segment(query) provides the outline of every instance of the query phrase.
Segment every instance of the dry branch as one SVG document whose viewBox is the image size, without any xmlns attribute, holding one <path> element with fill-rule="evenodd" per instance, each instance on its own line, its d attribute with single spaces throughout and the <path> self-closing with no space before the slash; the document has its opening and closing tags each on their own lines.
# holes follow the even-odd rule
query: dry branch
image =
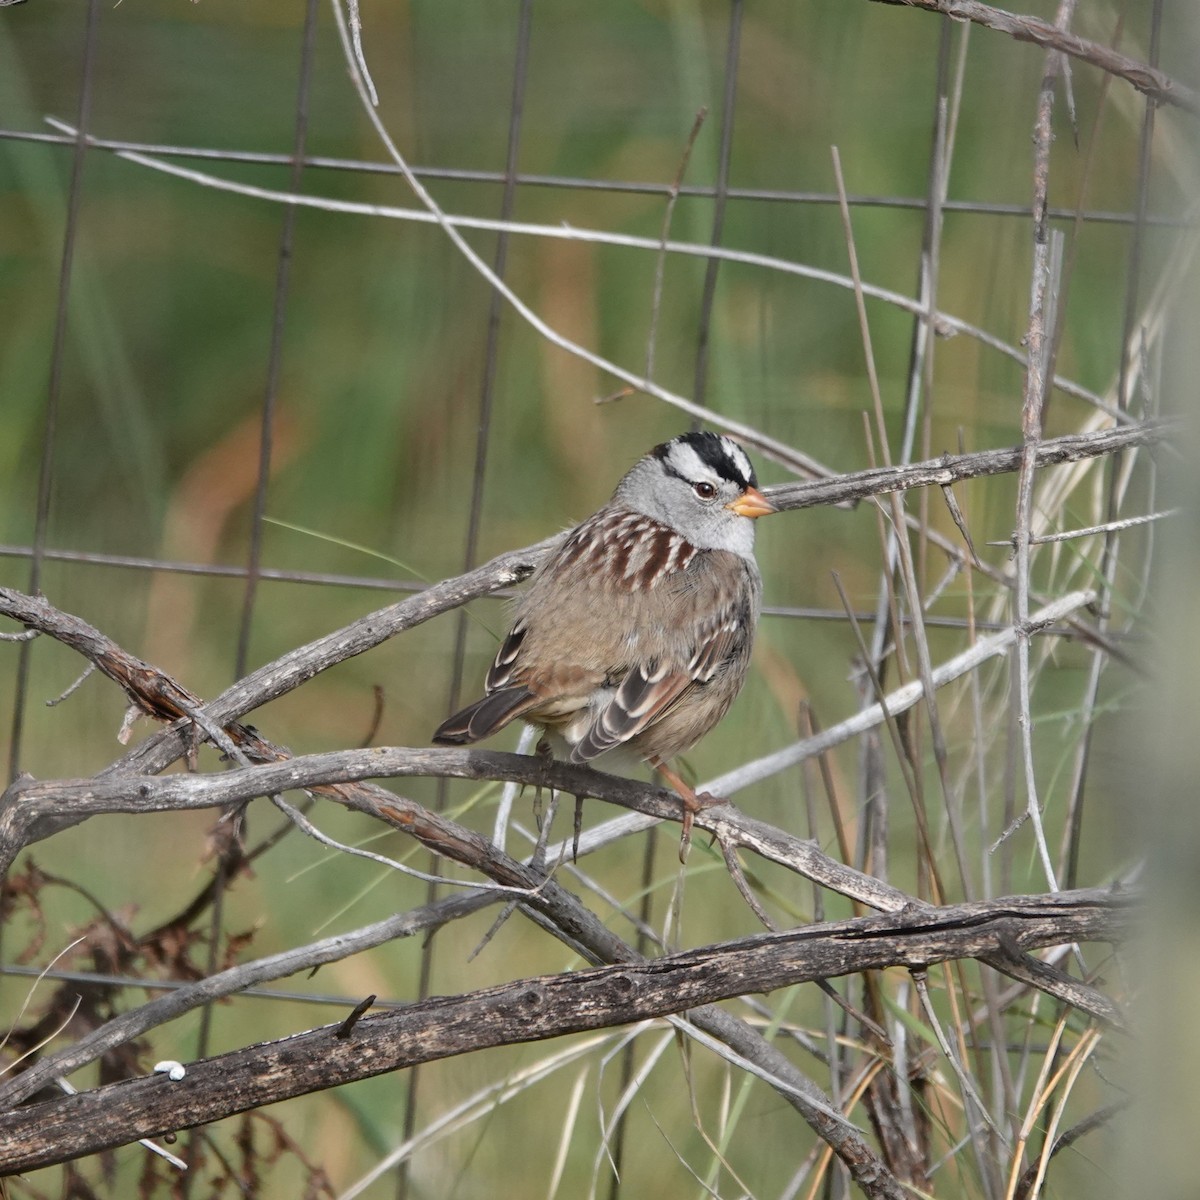
<svg viewBox="0 0 1200 1200">
<path fill-rule="evenodd" d="M 849 502 L 893 492 L 933 486 L 944 487 L 970 479 L 1018 471 L 1024 448 L 1019 446 L 955 455 L 950 455 L 907 465 L 881 467 L 842 475 L 832 479 L 767 487 L 764 491 L 779 509 L 786 510 Z M 1041 468 L 1113 454 L 1125 449 L 1158 443 L 1179 429 L 1178 422 L 1166 419 L 1153 419 L 1134 425 L 1124 426 L 1042 440 L 1037 446 L 1034 467 Z"/>
<path fill-rule="evenodd" d="M 976 0 L 874 0 L 880 3 L 924 9 L 957 19 L 966 20 L 1008 35 L 1017 40 L 1031 43 L 1085 62 L 1128 82 L 1155 103 L 1172 105 L 1195 114 L 1200 114 L 1200 93 L 1153 66 L 1120 53 L 1109 46 L 1083 38 L 1038 17 L 1013 13 Z"/>
<path fill-rule="evenodd" d="M 399 633 L 480 596 L 523 581 L 559 538 L 552 538 L 532 546 L 500 555 L 473 571 L 429 587 L 418 594 L 367 615 L 244 676 L 203 708 L 204 718 L 226 729 L 243 751 L 255 751 L 253 731 L 228 725 L 260 706 L 291 691 L 332 666 L 371 649 Z M 196 700 L 191 693 L 152 677 L 157 671 L 120 648 L 105 635 L 80 619 L 58 611 L 42 597 L 31 597 L 12 589 L 0 587 L 0 613 L 33 629 L 38 629 L 79 651 L 125 691 L 131 702 L 147 714 L 170 722 Z M 100 777 L 158 772 L 179 759 L 195 746 L 187 719 L 150 737 L 102 772 Z"/>
<path fill-rule="evenodd" d="M 19 781 L 9 792 L 4 821 L 12 822 L 16 813 L 36 826 L 47 810 L 75 817 L 103 812 L 144 813 L 221 806 L 292 787 L 307 787 L 396 826 L 445 856 L 480 872 L 503 886 L 524 890 L 527 908 L 549 920 L 560 938 L 568 934 L 577 951 L 594 961 L 633 961 L 638 956 L 535 865 L 514 861 L 477 834 L 384 789 L 352 781 L 370 776 L 427 774 L 474 779 L 507 779 L 605 799 L 660 819 L 679 819 L 678 798 L 652 786 L 561 763 L 548 764 L 528 756 L 477 750 L 382 748 L 312 755 L 239 771 L 100 781 Z M 18 1103 L 57 1076 L 76 1070 L 109 1050 L 215 997 L 346 956 L 361 948 L 357 941 L 339 940 L 234 968 L 187 990 L 142 1006 L 37 1063 L 0 1088 L 0 1104 Z M 870 906 L 891 913 L 928 908 L 900 890 L 829 857 L 812 842 L 755 819 L 728 805 L 701 812 L 697 824 L 715 833 L 725 848 L 742 847 Z M 988 964 L 1017 980 L 1052 995 L 1106 1023 L 1120 1027 L 1124 1018 L 1115 1004 L 1093 988 L 1029 956 L 1005 950 L 986 957 Z M 457 898 L 463 912 L 495 897 L 487 894 Z M 425 925 L 406 921 L 395 937 Z"/>
<path fill-rule="evenodd" d="M 357 1021 L 349 1038 L 336 1036 L 345 1022 L 193 1063 L 180 1083 L 157 1077 L 130 1080 L 0 1114 L 0 1173 L 25 1171 L 216 1120 L 281 1100 L 417 1064 L 495 1046 L 510 1045 L 665 1016 L 748 993 L 890 966 L 919 970 L 935 962 L 1080 941 L 1117 942 L 1127 934 L 1134 900 L 1129 894 L 1095 889 L 1044 896 L 1025 896 L 823 924 L 683 952 L 658 959 L 518 981 L 456 997 L 437 998 Z"/>
</svg>

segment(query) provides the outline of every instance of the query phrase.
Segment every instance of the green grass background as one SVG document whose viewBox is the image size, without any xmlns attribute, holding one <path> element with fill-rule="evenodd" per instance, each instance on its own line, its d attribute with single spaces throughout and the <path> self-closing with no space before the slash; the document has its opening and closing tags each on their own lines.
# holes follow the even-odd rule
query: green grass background
<svg viewBox="0 0 1200 1200">
<path fill-rule="evenodd" d="M 201 188 L 92 150 L 86 157 L 59 398 L 49 547 L 208 564 L 246 562 L 260 409 L 266 383 L 282 207 Z M 489 290 L 433 226 L 300 210 L 286 311 L 268 514 L 263 562 L 272 567 L 435 580 L 462 570 L 489 307 Z M 729 182 L 738 187 L 832 191 L 835 143 L 852 193 L 922 197 L 927 187 L 940 19 L 872 3 L 767 0 L 745 7 Z M 519 160 L 522 173 L 670 183 L 698 108 L 710 108 L 686 180 L 715 179 L 729 10 L 721 3 L 566 3 L 535 7 Z M 91 130 L 97 137 L 279 153 L 291 147 L 304 6 L 269 0 L 128 0 L 100 7 Z M 596 406 L 615 382 L 543 340 L 504 309 L 478 558 L 535 541 L 591 512 L 639 453 L 687 425 L 683 415 L 644 397 Z M 707 403 L 845 471 L 869 465 L 861 421 L 870 401 L 852 293 L 756 267 L 722 264 L 713 308 Z M 417 166 L 504 168 L 518 7 L 448 1 L 365 7 L 365 45 L 388 127 Z M 28 547 L 33 535 L 71 157 L 70 147 L 0 139 L 0 543 Z M 40 584 L 46 595 L 207 697 L 231 682 L 243 586 L 238 581 L 48 561 Z M 374 684 L 387 690 L 378 743 L 422 745 L 446 711 L 455 618 L 450 615 L 333 670 L 251 718 L 271 739 L 301 752 L 357 745 L 371 723 Z M 802 696 L 828 725 L 855 710 L 853 637 L 845 623 L 766 616 L 753 675 L 731 718 L 689 756 L 702 779 L 793 739 Z M 423 887 L 292 836 L 230 891 L 225 929 L 255 931 L 250 953 L 267 953 L 422 902 Z M 207 878 L 205 813 L 97 819 L 33 849 L 38 864 L 82 883 L 137 930 L 175 913 Z M 555 329 L 638 371 L 650 325 L 653 254 L 516 235 L 510 247 L 508 281 Z M 1027 205 L 1041 52 L 973 29 L 949 196 Z M 570 1071 L 414 1160 L 415 1195 L 465 1197 L 545 1193 Z M 872 609 L 881 566 L 876 516 L 868 507 L 782 515 L 759 528 L 768 605 L 838 608 L 834 571 L 859 609 Z M 0 15 L 0 127 L 43 132 L 43 116 L 76 119 L 86 5 L 34 1 Z M 1015 345 L 1025 331 L 1031 246 L 1028 217 L 947 213 L 938 303 Z M 20 768 L 42 778 L 90 775 L 115 757 L 123 697 L 97 677 L 60 708 L 43 707 L 79 674 L 76 656 L 44 640 L 35 645 Z M 1127 225 L 1096 222 L 1079 233 L 1058 370 L 1095 391 L 1109 388 L 1117 373 L 1131 244 Z M 963 336 L 937 342 L 930 452 L 1019 441 L 1021 366 Z M 291 1133 L 342 1187 L 399 1139 L 405 1087 L 396 1076 L 276 1108 Z M 1090 178 L 1061 113 L 1052 160 L 1052 203 L 1115 212 L 1134 207 L 1141 101 L 1117 81 L 1104 102 Z M 697 1189 L 666 1143 L 703 1163 L 678 1054 L 668 1051 L 636 1105 L 625 1168 L 631 1195 Z M 848 255 L 836 206 L 737 200 L 727 209 L 722 244 L 845 273 Z M 487 913 L 439 935 L 431 990 L 446 993 L 572 965 L 560 947 L 514 918 L 476 960 L 466 960 L 493 917 Z M 254 611 L 250 668 L 386 603 L 386 592 L 265 582 Z M 327 6 L 319 8 L 308 153 L 371 160 L 383 157 L 349 84 Z M 1051 837 L 1057 838 L 1087 654 L 1065 644 L 1039 679 L 1037 734 Z M 781 1100 L 755 1084 L 730 1157 L 755 1195 L 777 1195 L 811 1144 Z M 521 186 L 514 219 L 658 236 L 662 196 Z M 1122 863 L 1124 828 L 1104 799 L 1119 784 L 1128 679 L 1106 697 L 1083 882 L 1103 880 Z M 916 289 L 923 213 L 856 206 L 853 228 L 864 277 L 910 295 Z M 691 396 L 704 264 L 669 261 L 658 332 L 656 379 Z M 718 860 L 697 847 L 689 872 L 681 943 L 702 944 L 755 929 Z M 287 986 L 414 998 L 421 947 L 402 942 Z M 331 1020 L 329 1009 L 235 999 L 215 1012 L 214 1052 Z M 439 1064 L 422 1074 L 421 1119 L 546 1050 L 535 1046 Z M 888 422 L 899 433 L 912 318 L 874 301 L 868 305 Z M 998 565 L 1013 524 L 1014 481 L 1001 477 L 963 490 L 976 547 Z M 616 1098 L 615 1066 L 600 1080 L 594 1059 L 561 1195 L 584 1195 L 598 1136 L 596 1105 Z M 401 179 L 307 168 L 301 187 L 310 193 L 412 207 Z M 1164 109 L 1152 169 L 1151 211 L 1177 214 L 1190 182 L 1174 154 L 1181 118 Z M 1125 52 L 1144 57 L 1150 2 L 1081 4 L 1078 31 L 1107 41 L 1121 12 Z M 757 816 L 805 832 L 796 775 L 751 788 L 738 801 Z M 465 687 L 477 686 L 505 620 L 499 601 L 474 604 Z M 77 894 L 47 889 L 45 961 L 94 913 Z M 641 853 L 621 846 L 586 864 L 618 898 L 638 894 Z M 433 182 L 446 211 L 495 217 L 502 194 L 496 184 Z M 323 829 L 390 854 L 412 854 L 400 837 L 322 805 Z M 812 894 L 793 877 L 756 864 L 780 921 L 810 918 Z M 896 792 L 892 881 L 916 888 L 906 798 Z M 715 1130 L 725 1068 L 694 1052 L 698 1109 Z M 703 243 L 712 233 L 712 201 L 682 197 L 671 235 Z M 1083 135 L 1101 112 L 1102 77 L 1078 66 L 1071 81 Z M 490 830 L 494 789 L 450 788 L 462 820 Z M 199 1017 L 154 1034 L 153 1057 L 188 1058 Z M 223 177 L 286 189 L 286 168 L 196 163 Z M 971 761 L 966 692 L 947 701 L 956 764 Z M 660 925 L 675 876 L 671 836 L 657 850 L 655 912 Z M 0 644 L 0 730 L 10 723 L 17 648 Z M 1013 887 L 1041 889 L 1028 836 L 1013 848 Z M 1187 66 L 1181 15 L 1170 4 L 1163 67 Z M 845 819 L 854 821 L 854 747 L 834 760 Z M 1077 429 L 1087 408 L 1056 395 L 1048 432 Z M 1144 278 L 1170 257 L 1173 232 L 1150 231 Z M 262 1194 L 295 1195 L 294 1167 L 282 1163 Z M 28 985 L 0 983 L 0 1012 L 11 1021 Z M 935 662 L 963 647 L 962 632 L 932 632 Z M 25 588 L 28 561 L 0 558 L 0 580 Z M 967 611 L 961 579 L 937 605 L 948 616 Z M 798 994 L 788 1019 L 819 1021 L 816 1002 Z M 975 858 L 1000 829 L 970 822 Z M 24 917 L 4 937 L 7 957 L 29 936 Z M 140 1150 L 116 1157 L 125 1179 L 140 1171 Z M 274 826 L 273 814 L 251 810 L 251 837 Z M 408 794 L 433 803 L 435 784 L 413 780 Z M 1069 1177 L 1091 1185 L 1084 1154 Z M 494 235 L 467 235 L 490 258 Z M 937 502 L 930 521 L 954 533 Z M 787 476 L 760 460 L 768 483 Z M 827 818 L 818 837 L 836 853 Z"/>
</svg>

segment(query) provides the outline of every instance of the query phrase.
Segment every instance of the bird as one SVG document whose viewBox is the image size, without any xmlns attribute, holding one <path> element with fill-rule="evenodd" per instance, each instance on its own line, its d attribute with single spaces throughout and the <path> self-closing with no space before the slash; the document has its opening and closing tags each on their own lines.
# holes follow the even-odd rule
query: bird
<svg viewBox="0 0 1200 1200">
<path fill-rule="evenodd" d="M 516 605 L 512 623 L 486 676 L 483 696 L 446 719 L 433 734 L 435 744 L 463 745 L 488 738 L 518 717 L 544 731 L 540 751 L 576 764 L 639 758 L 658 771 L 682 801 L 681 861 L 686 859 L 694 816 L 706 806 L 723 802 L 707 793 L 695 794 L 669 763 L 692 747 L 723 718 L 745 681 L 761 605 L 761 576 L 754 556 L 755 520 L 776 510 L 758 488 L 755 470 L 744 450 L 728 435 L 692 430 L 654 447 L 628 470 L 605 505 L 573 529 L 535 572 Z"/>
</svg>

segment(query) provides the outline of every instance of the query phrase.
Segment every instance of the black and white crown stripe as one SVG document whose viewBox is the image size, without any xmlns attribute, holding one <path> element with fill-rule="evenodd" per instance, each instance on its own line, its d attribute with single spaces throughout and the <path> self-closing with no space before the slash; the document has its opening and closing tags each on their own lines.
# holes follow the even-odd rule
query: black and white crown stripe
<svg viewBox="0 0 1200 1200">
<path fill-rule="evenodd" d="M 730 437 L 707 432 L 684 434 L 656 448 L 654 452 L 668 471 L 690 482 L 702 480 L 723 480 L 737 484 L 743 490 L 757 485 L 754 469 L 744 451 Z"/>
</svg>

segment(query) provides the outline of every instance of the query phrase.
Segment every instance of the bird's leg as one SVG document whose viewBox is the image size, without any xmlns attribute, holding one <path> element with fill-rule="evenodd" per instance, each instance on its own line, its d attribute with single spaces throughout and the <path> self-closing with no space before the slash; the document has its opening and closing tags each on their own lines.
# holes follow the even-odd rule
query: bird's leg
<svg viewBox="0 0 1200 1200">
<path fill-rule="evenodd" d="M 535 757 L 544 770 L 553 762 L 553 752 L 548 740 L 543 736 L 537 742 L 535 748 Z M 540 781 L 535 787 L 534 810 L 535 822 L 540 834 L 542 830 L 542 789 L 543 785 Z M 553 788 L 551 788 L 551 794 L 553 799 Z"/>
<path fill-rule="evenodd" d="M 577 866 L 579 843 L 581 834 L 583 797 L 576 794 L 575 801 L 572 844 L 573 850 L 573 861 Z M 536 744 L 535 753 L 540 762 L 547 767 L 554 761 L 553 751 L 548 739 L 544 735 Z M 554 792 L 552 787 L 552 797 Z"/>
<path fill-rule="evenodd" d="M 686 862 L 695 815 L 709 807 L 727 803 L 724 799 L 707 792 L 697 794 L 679 775 L 660 760 L 653 760 L 652 765 L 668 784 L 680 797 L 682 804 L 682 825 L 679 857 L 681 862 Z"/>
</svg>

